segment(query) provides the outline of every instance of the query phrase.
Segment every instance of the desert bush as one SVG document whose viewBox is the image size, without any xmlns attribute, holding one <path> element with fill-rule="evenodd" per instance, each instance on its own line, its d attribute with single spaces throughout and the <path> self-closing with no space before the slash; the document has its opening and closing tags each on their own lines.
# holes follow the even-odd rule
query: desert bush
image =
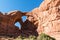
<svg viewBox="0 0 60 40">
<path fill-rule="evenodd" d="M 50 36 L 43 33 L 41 33 L 37 38 L 37 40 L 55 40 L 55 38 L 51 37 Z"/>
</svg>

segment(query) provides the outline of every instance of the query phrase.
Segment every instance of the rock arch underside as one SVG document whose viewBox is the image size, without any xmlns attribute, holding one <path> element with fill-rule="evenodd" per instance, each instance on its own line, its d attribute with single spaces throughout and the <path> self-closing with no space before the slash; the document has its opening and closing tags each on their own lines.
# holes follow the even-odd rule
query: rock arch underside
<svg viewBox="0 0 60 40">
<path fill-rule="evenodd" d="M 18 35 L 26 36 L 26 37 L 30 35 L 38 36 L 39 34 L 44 33 L 50 35 L 52 37 L 56 38 L 56 40 L 60 40 L 60 0 L 44 0 L 39 7 L 38 7 L 34 9 L 30 12 L 26 12 L 16 11 L 9 12 L 6 14 L 2 14 L 4 13 L 0 12 L 0 35 L 14 36 L 20 36 Z M 18 22 L 21 24 L 21 29 L 20 29 L 14 25 L 17 21 Z M 23 22 L 21 17 L 23 16 L 27 16 L 27 20 L 24 22 Z"/>
</svg>

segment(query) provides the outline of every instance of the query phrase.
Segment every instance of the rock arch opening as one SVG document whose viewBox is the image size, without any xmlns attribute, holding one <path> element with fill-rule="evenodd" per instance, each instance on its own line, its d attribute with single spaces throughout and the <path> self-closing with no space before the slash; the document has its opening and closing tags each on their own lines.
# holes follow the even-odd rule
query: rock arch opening
<svg viewBox="0 0 60 40">
<path fill-rule="evenodd" d="M 20 29 L 21 29 L 22 26 L 25 21 L 26 21 L 27 17 L 28 16 L 22 16 L 22 17 L 15 20 L 14 25 Z"/>
<path fill-rule="evenodd" d="M 15 22 L 15 24 L 14 25 L 20 29 L 21 29 L 21 25 L 20 22 Z"/>
<path fill-rule="evenodd" d="M 24 23 L 27 19 L 27 16 L 22 16 L 22 20 Z"/>
</svg>

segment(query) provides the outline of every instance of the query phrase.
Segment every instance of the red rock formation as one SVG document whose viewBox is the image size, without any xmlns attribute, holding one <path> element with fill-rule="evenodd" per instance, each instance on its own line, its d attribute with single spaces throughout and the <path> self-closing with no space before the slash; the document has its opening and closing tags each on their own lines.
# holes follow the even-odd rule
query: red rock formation
<svg viewBox="0 0 60 40">
<path fill-rule="evenodd" d="M 60 0 L 44 0 L 42 4 L 41 3 L 40 7 L 36 8 L 33 10 L 31 10 L 33 11 L 26 14 L 27 16 L 27 20 L 28 20 L 34 24 L 35 26 L 36 24 L 38 34 L 42 33 L 42 32 L 47 34 L 55 38 L 57 39 L 55 40 L 60 40 Z"/>
<path fill-rule="evenodd" d="M 24 23 L 24 24 L 21 29 L 22 32 L 21 33 L 22 36 L 29 37 L 31 35 L 38 36 L 37 29 L 36 31 L 37 28 L 33 23 L 28 20 L 27 19 Z"/>
<path fill-rule="evenodd" d="M 23 12 L 25 13 L 18 11 L 11 11 L 13 12 L 9 12 L 9 13 L 4 15 L 3 13 L 0 13 L 0 36 L 5 36 L 3 35 L 7 36 L 11 36 L 16 37 L 20 35 L 27 37 L 31 35 L 38 36 L 37 30 L 36 32 L 37 27 L 35 27 L 35 25 L 31 22 L 28 20 L 26 20 L 23 24 L 22 17 L 23 16 L 25 16 L 27 12 Z M 21 25 L 22 26 L 20 30 L 17 26 L 16 28 L 15 24 L 16 22 L 19 22 Z"/>
<path fill-rule="evenodd" d="M 8 36 L 12 36 L 16 37 L 14 36 L 18 37 L 16 36 L 20 35 L 21 31 L 21 29 L 20 29 L 14 25 L 16 21 L 17 22 L 18 20 L 18 23 L 19 21 L 22 26 L 23 24 L 21 17 L 23 16 L 23 13 L 19 11 L 12 11 L 14 12 L 10 12 L 10 14 L 3 15 L 5 14 L 0 13 L 0 35 L 3 36 L 3 35 Z"/>
<path fill-rule="evenodd" d="M 20 12 L 20 11 L 14 11 L 14 12 L 7 13 L 9 14 L 3 15 L 3 14 L 0 14 L 0 34 L 11 35 L 11 34 L 14 34 L 13 36 L 16 35 L 18 36 L 18 35 L 22 35 L 23 36 L 35 35 L 35 36 L 38 36 L 38 34 L 44 33 L 50 35 L 52 37 L 56 38 L 56 40 L 60 40 L 60 0 L 44 0 L 43 3 L 40 5 L 40 7 L 36 8 L 30 12 L 26 12 L 26 13 Z M 20 30 L 18 27 L 16 27 L 14 24 L 15 24 L 15 22 L 17 22 L 17 21 L 20 22 L 22 26 Z M 27 20 L 23 23 L 21 18 L 22 16 L 27 16 Z M 19 34 L 17 35 L 17 34 Z M 4 29 L 4 30 L 3 29 Z"/>
</svg>

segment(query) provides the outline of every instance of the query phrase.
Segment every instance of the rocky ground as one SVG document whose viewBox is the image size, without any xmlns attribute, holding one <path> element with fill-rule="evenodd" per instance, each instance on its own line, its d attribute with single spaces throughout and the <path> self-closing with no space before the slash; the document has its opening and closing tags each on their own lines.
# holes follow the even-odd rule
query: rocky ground
<svg viewBox="0 0 60 40">
<path fill-rule="evenodd" d="M 0 40 L 16 40 L 14 38 L 4 37 L 0 37 Z"/>
</svg>

